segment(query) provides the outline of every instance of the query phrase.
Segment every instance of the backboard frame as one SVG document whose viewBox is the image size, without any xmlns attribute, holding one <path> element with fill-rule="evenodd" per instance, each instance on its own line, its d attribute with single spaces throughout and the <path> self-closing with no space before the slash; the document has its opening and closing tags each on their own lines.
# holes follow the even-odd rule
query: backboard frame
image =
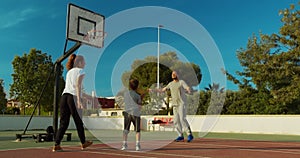
<svg viewBox="0 0 300 158">
<path fill-rule="evenodd" d="M 100 48 L 102 48 L 104 44 L 104 38 L 106 34 L 104 30 L 105 17 L 102 15 L 76 5 L 71 3 L 70 2 L 68 6 L 67 25 L 67 34 L 66 36 L 68 40 L 70 40 L 83 43 L 89 45 Z M 95 33 L 94 34 L 92 38 L 90 32 L 91 32 Z"/>
</svg>

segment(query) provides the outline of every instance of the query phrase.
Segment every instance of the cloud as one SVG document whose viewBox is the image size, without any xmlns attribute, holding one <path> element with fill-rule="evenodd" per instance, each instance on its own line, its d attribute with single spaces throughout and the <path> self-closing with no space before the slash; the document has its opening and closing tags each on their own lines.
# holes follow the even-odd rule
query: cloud
<svg viewBox="0 0 300 158">
<path fill-rule="evenodd" d="M 37 9 L 31 8 L 25 8 L 21 10 L 20 9 L 16 10 L 12 10 L 5 14 L 2 13 L 0 16 L 1 21 L 0 22 L 0 29 L 4 29 L 8 28 L 13 27 L 20 24 L 22 22 L 32 18 L 38 14 L 34 14 L 37 12 Z"/>
</svg>

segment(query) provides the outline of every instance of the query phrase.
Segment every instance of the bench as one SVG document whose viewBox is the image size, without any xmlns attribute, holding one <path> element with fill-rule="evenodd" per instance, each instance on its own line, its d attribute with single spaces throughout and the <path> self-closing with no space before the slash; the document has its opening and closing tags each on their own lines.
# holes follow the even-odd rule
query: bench
<svg viewBox="0 0 300 158">
<path fill-rule="evenodd" d="M 157 125 L 160 132 L 162 128 L 165 131 L 166 128 L 172 128 L 172 131 L 174 131 L 175 127 L 174 128 L 173 118 L 171 117 L 154 117 L 153 120 L 149 120 L 148 124 L 149 130 L 150 130 L 152 126 L 153 132 L 155 129 L 155 125 L 156 127 Z"/>
</svg>

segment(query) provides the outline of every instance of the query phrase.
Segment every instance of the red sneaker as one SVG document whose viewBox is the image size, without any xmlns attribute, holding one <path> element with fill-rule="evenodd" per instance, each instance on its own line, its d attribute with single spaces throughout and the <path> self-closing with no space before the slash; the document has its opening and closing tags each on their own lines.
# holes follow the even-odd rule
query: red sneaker
<svg viewBox="0 0 300 158">
<path fill-rule="evenodd" d="M 85 143 L 81 145 L 81 149 L 83 150 L 83 149 L 88 147 L 89 146 L 93 144 L 93 142 L 91 141 L 86 141 Z"/>
<path fill-rule="evenodd" d="M 59 152 L 63 151 L 63 150 L 60 145 L 56 145 L 58 146 L 53 146 L 52 152 Z"/>
</svg>

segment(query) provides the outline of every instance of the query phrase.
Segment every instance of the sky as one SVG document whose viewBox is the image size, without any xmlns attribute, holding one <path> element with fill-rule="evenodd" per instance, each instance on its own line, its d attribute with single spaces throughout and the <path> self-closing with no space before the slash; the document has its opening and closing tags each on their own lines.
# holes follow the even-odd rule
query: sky
<svg viewBox="0 0 300 158">
<path fill-rule="evenodd" d="M 297 0 L 210 0 L 128 0 L 124 1 L 118 0 L 50 0 L 46 1 L 32 0 L 5 0 L 0 2 L 0 67 L 0 79 L 4 79 L 4 87 L 8 99 L 13 70 L 12 63 L 15 56 L 21 56 L 29 52 L 32 47 L 51 55 L 53 62 L 63 55 L 65 44 L 69 50 L 75 43 L 66 39 L 67 28 L 67 10 L 69 2 L 73 4 L 100 14 L 105 17 L 104 30 L 107 35 L 104 40 L 104 47 L 97 48 L 86 45 L 82 45 L 75 53 L 85 55 L 87 63 L 86 69 L 87 75 L 85 82 L 87 92 L 95 91 L 97 96 L 113 96 L 122 86 L 119 78 L 123 72 L 130 70 L 133 60 L 143 59 L 148 56 L 157 56 L 158 38 L 158 25 L 164 25 L 160 28 L 159 41 L 160 54 L 170 51 L 178 53 L 179 59 L 185 62 L 192 62 L 200 66 L 203 78 L 197 89 L 204 89 L 208 84 L 217 83 L 229 90 L 235 90 L 239 88 L 225 78 L 220 72 L 220 68 L 223 68 L 233 75 L 242 69 L 236 55 L 238 49 L 246 47 L 247 41 L 253 34 L 257 35 L 261 32 L 265 34 L 277 33 L 282 25 L 280 21 L 281 17 L 278 12 L 283 9 L 288 8 L 291 3 L 297 4 Z"/>
</svg>

